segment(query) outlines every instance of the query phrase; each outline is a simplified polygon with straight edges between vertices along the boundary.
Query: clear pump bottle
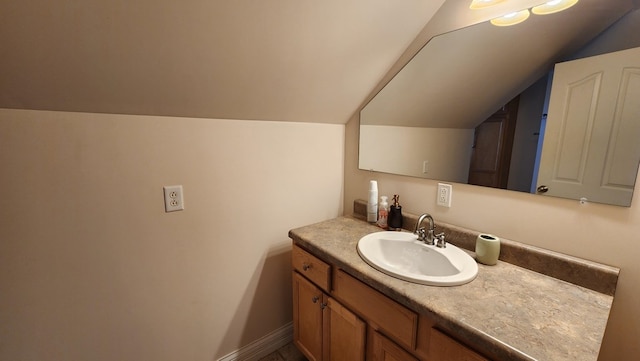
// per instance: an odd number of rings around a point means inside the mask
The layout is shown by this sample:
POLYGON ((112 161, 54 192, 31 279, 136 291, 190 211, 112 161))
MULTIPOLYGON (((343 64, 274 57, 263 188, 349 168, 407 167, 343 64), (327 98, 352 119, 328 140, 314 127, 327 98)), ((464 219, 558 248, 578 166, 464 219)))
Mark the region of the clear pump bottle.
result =
POLYGON ((378 205, 378 220, 377 222, 378 226, 384 229, 388 229, 388 221, 389 205, 387 200, 388 196, 381 196, 380 201, 378 205))

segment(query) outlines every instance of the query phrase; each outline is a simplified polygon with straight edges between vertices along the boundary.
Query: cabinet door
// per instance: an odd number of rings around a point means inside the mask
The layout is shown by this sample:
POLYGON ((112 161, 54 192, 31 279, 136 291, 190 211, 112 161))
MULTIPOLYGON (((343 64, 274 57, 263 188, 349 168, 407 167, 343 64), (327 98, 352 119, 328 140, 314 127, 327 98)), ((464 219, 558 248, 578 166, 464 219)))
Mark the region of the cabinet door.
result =
POLYGON ((431 360, 434 361, 489 361, 487 359, 455 340, 436 329, 432 329, 431 334, 430 348, 431 360))
POLYGON ((306 356, 309 361, 322 361, 322 335, 323 313, 322 309, 323 297, 321 290, 296 272, 293 272, 293 315, 294 343, 302 353, 306 356))
POLYGON ((418 359, 413 356, 403 349, 382 335, 377 332, 373 332, 373 361, 418 361, 418 359))
POLYGON ((365 323, 354 314, 332 298, 326 296, 326 307, 324 310, 324 361, 364 361, 365 357, 365 347, 366 327, 365 323))

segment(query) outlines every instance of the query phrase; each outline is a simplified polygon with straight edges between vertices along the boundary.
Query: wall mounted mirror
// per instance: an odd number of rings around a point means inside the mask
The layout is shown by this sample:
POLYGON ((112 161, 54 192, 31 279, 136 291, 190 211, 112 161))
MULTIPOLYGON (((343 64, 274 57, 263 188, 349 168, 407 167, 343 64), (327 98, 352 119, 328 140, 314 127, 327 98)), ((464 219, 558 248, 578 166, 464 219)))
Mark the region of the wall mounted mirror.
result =
MULTIPOLYGON (((583 0, 565 12, 542 16, 532 16, 523 23, 508 27, 496 27, 487 22, 433 37, 360 112, 359 169, 454 182, 474 184, 525 192, 625 206, 629 206, 640 159, 640 149, 635 148, 624 150, 626 170, 617 165, 618 179, 624 178, 624 182, 598 184, 600 188, 621 188, 626 195, 612 198, 600 195, 595 188, 567 193, 556 191, 556 185, 537 184, 544 139, 558 142, 558 135, 545 136, 545 129, 551 128, 558 132, 558 126, 546 127, 546 122, 565 122, 567 120, 546 118, 552 86, 550 72, 556 63, 572 58, 577 51, 609 29, 618 20, 634 8, 629 0, 583 0), (546 192, 543 186, 554 189, 546 192)), ((555 178, 561 182, 582 182, 581 157, 588 152, 581 144, 571 144, 562 148, 564 164, 579 164, 564 168, 579 173, 555 178)), ((625 132, 636 131, 634 140, 640 138, 640 127, 629 123, 640 122, 638 107, 627 106, 623 116, 625 132)), ((594 131, 593 120, 580 126, 565 126, 561 129, 577 128, 584 133, 579 136, 563 133, 564 139, 585 139, 584 131, 594 131)), ((640 88, 635 72, 630 72, 625 83, 636 91, 640 88)), ((607 135, 599 136, 616 144, 612 125, 607 135)), ((618 31, 617 37, 640 37, 633 30, 629 35, 618 31)), ((623 40, 619 49, 628 47, 623 40)), ((623 95, 628 98, 632 91, 623 95)))

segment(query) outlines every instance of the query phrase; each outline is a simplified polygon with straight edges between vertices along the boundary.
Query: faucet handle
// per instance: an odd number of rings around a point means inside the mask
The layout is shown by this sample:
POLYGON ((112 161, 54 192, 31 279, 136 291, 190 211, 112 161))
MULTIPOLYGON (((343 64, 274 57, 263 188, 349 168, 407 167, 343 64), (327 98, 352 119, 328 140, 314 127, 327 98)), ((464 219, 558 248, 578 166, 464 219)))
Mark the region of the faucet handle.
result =
POLYGON ((446 248, 445 234, 444 233, 440 233, 435 236, 436 240, 436 247, 442 248, 446 248))
POLYGON ((417 234, 418 238, 418 240, 424 242, 426 239, 426 231, 424 227, 422 227, 418 229, 413 233, 417 234))

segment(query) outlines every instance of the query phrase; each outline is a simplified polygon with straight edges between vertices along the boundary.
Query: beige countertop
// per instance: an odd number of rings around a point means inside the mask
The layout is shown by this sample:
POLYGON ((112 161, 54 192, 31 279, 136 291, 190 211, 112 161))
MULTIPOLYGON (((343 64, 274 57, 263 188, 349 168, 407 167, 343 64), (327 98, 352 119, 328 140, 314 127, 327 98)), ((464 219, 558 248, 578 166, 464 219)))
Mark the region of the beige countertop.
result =
MULTIPOLYGON (((322 259, 340 268, 405 306, 433 318, 441 328, 447 330, 469 346, 497 360, 579 360, 583 361, 596 360, 602 340, 613 300, 613 296, 602 293, 501 261, 495 266, 480 265, 476 279, 465 285, 450 287, 427 286, 408 282, 387 275, 374 269, 361 259, 356 248, 358 241, 362 236, 382 230, 364 221, 349 217, 340 217, 331 220, 291 230, 289 234, 294 243, 310 251, 322 259)), ((447 237, 455 245, 455 239, 447 237)))

